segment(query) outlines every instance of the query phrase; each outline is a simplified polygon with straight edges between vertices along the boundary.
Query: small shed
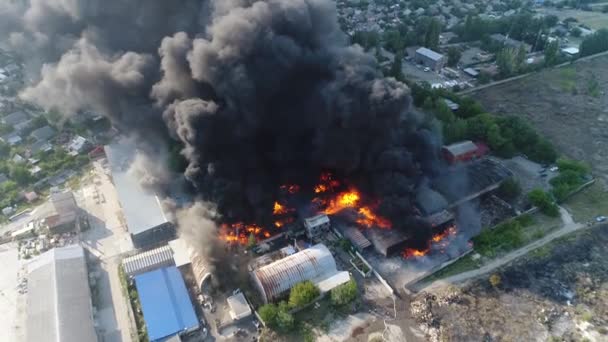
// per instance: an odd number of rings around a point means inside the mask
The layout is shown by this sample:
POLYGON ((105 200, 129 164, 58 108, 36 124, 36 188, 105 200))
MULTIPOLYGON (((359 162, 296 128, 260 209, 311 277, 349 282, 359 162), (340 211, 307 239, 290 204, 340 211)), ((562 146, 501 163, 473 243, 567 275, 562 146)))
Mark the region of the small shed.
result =
POLYGON ((245 297, 242 292, 240 292, 228 298, 227 299, 228 305, 230 309, 230 313, 231 319, 235 321, 243 319, 252 315, 252 311, 245 297))
POLYGON ((483 156, 488 152, 488 148, 482 144, 476 144, 471 141, 464 141, 445 146, 443 146, 442 151, 444 158, 451 164, 458 162, 464 162, 479 158, 483 156))

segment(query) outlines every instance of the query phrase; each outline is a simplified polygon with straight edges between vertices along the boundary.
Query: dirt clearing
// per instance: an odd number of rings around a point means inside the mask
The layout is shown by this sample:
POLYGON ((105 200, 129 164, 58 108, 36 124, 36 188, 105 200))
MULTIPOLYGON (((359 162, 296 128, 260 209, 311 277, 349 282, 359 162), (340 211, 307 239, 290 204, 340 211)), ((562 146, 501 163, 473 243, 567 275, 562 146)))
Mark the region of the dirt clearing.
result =
POLYGON ((586 161, 592 166, 595 176, 599 177, 604 188, 608 183, 608 97, 605 93, 608 89, 608 56, 603 56, 564 67, 545 70, 522 79, 481 90, 470 95, 481 102, 487 111, 500 115, 514 115, 526 118, 539 132, 547 137, 563 153, 572 158, 586 161))

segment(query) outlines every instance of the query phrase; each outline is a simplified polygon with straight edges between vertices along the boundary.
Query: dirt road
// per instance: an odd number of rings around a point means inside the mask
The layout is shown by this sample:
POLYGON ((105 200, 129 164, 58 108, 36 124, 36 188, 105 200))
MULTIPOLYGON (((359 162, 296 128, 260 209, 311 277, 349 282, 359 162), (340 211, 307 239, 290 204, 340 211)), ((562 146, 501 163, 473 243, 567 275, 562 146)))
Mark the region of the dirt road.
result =
POLYGON ((561 228, 523 247, 494 260, 487 264, 477 269, 471 271, 465 272, 430 283, 423 284, 415 289, 418 291, 427 291, 450 284, 460 283, 473 278, 489 273, 495 269, 507 264, 516 259, 556 239, 580 229, 588 226, 574 222, 570 213, 565 209, 560 206, 560 213, 563 224, 561 228))

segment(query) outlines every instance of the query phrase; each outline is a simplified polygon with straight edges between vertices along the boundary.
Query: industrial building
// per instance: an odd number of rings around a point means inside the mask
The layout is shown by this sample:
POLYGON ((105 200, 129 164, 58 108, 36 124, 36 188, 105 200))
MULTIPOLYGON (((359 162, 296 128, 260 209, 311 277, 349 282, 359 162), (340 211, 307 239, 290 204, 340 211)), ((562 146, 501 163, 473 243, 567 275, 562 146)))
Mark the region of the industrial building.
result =
POLYGON ((179 238, 169 242, 169 246, 172 248, 175 266, 181 269, 185 267, 190 267, 200 291, 204 292, 209 283, 212 278, 211 267, 209 260, 200 253, 183 238, 179 238))
POLYGON ((316 216, 304 219, 304 225, 308 238, 314 238, 328 231, 330 227, 330 220, 328 216, 324 214, 321 214, 316 216))
POLYGON ((76 230, 78 223, 78 218, 80 213, 80 209, 77 205, 74 196, 72 192, 64 192, 60 193, 51 193, 49 201, 45 206, 41 215, 43 226, 48 229, 50 234, 59 234, 76 230))
POLYGON ((415 51, 414 59, 416 62, 425 66, 436 72, 440 71, 444 66, 446 62, 445 56, 427 48, 421 47, 415 51))
POLYGON ((192 332, 199 328, 199 323, 182 276, 179 271, 175 266, 170 266, 137 275, 134 278, 142 309, 150 342, 164 341, 169 338, 177 334, 182 334, 192 332))
POLYGON ((502 34, 491 34, 490 39, 494 42, 501 45, 502 46, 508 47, 514 49, 518 49, 522 46, 527 53, 531 52, 532 48, 532 46, 531 45, 508 37, 502 34))
POLYGON ((173 251, 169 245, 165 245, 160 247, 140 253, 124 258, 122 262, 125 274, 131 277, 163 267, 175 265, 173 251))
POLYGON ((386 257, 396 254, 404 250, 408 243, 409 238, 406 233, 399 229, 374 229, 367 232, 376 252, 386 257))
POLYGON ((336 287, 346 282, 350 279, 347 271, 337 271, 336 263, 333 256, 326 246, 322 244, 321 243, 256 269, 252 273, 253 281, 262 298, 265 303, 271 302, 287 295, 290 289, 297 284, 304 281, 310 281, 316 284, 323 293, 327 292, 336 287))
POLYGON ((94 341, 98 340, 94 327, 93 315, 88 277, 84 251, 80 245, 71 245, 64 247, 52 249, 34 258, 27 266, 27 314, 26 341, 31 342, 47 341, 52 342, 71 342, 94 341))
POLYGON ((227 298, 227 302, 230 310, 230 316, 232 320, 237 321, 248 317, 252 315, 252 310, 243 293, 240 292, 227 298))
POLYGON ((110 167, 113 182, 117 191, 120 203, 123 210, 124 218, 133 243, 136 248, 146 248, 161 244, 175 238, 175 226, 166 218, 158 198, 154 193, 142 187, 138 178, 134 175, 129 170, 137 152, 135 146, 124 139, 114 144, 105 146, 104 148, 110 167))
POLYGON ((451 164, 459 162, 466 162, 471 160, 480 158, 486 155, 489 150, 487 146, 483 144, 479 143, 474 143, 471 141, 464 141, 448 145, 442 147, 443 158, 451 164))

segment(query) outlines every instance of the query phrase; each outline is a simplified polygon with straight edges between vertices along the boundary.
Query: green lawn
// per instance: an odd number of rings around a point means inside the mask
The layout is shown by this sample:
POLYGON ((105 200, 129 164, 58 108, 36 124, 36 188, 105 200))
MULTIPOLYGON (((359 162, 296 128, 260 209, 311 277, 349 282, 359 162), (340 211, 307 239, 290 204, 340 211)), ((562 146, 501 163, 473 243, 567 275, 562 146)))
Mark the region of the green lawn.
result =
POLYGON ((600 215, 608 216, 608 192, 602 189, 602 185, 597 182, 588 188, 575 195, 570 198, 563 204, 572 214, 575 220, 579 222, 585 222, 591 220, 600 215))

